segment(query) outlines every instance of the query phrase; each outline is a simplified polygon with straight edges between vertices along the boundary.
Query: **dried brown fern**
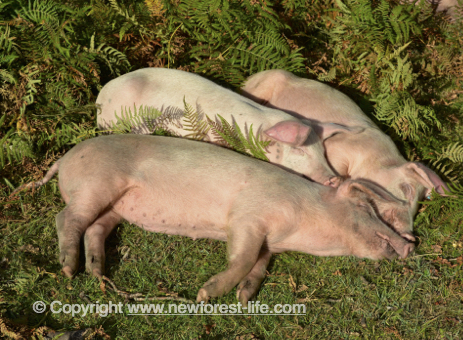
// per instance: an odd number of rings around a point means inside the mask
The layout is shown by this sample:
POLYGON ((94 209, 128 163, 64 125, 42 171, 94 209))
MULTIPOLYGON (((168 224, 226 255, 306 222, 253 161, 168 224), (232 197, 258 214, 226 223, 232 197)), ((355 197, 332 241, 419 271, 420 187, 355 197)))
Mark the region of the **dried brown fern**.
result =
POLYGON ((163 7, 163 5, 161 0, 145 0, 144 2, 150 13, 152 17, 156 17, 163 16, 165 12, 165 10, 163 7))

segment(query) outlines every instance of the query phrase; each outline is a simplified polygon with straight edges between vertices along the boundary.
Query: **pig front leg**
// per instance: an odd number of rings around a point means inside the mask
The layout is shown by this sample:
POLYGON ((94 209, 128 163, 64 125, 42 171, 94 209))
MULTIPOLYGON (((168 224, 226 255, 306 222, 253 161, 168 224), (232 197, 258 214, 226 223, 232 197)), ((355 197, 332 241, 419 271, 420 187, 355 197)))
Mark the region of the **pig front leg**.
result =
POLYGON ((105 258, 105 240, 110 233, 119 222, 121 218, 118 214, 111 210, 108 210, 97 218, 89 228, 85 231, 84 240, 86 264, 86 270, 94 276, 101 279, 104 272, 105 258))
POLYGON ((269 250, 263 247, 256 262, 254 266, 251 270, 239 284, 237 291, 237 298, 239 302, 243 305, 247 305, 248 300, 254 297, 257 293, 263 280, 265 279, 267 267, 271 258, 272 254, 269 250))
POLYGON ((235 228, 230 227, 228 235, 228 261, 229 259, 228 269, 214 276, 207 281, 199 291, 197 297, 197 302, 206 301, 211 297, 216 297, 221 296, 231 291, 251 270, 255 265, 258 259, 259 253, 265 239, 265 234, 259 231, 255 225, 244 225, 241 223, 235 228))

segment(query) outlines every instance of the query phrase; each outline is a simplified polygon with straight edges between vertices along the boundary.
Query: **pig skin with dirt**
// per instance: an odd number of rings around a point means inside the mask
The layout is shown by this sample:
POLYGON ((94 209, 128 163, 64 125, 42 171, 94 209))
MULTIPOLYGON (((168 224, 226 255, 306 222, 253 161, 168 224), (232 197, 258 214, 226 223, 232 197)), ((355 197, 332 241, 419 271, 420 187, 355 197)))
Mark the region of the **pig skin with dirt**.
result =
MULTIPOLYGON (((102 110, 97 117, 98 126, 102 129, 111 129, 116 121, 116 115, 126 117, 124 110, 129 108, 133 111, 141 106, 152 107, 175 119, 167 124, 166 128, 182 137, 192 133, 182 125, 184 101, 192 106, 198 112, 208 115, 213 121, 218 113, 230 123, 236 122, 242 131, 247 131, 252 124, 254 133, 258 133, 264 139, 269 139, 275 142, 267 148, 269 161, 284 168, 306 176, 319 183, 336 187, 340 184, 341 179, 337 177, 327 163, 321 141, 336 133, 358 133, 359 129, 352 129, 336 124, 318 124, 313 130, 308 121, 302 121, 282 111, 268 108, 238 94, 222 87, 196 74, 178 70, 159 68, 145 68, 128 73, 109 82, 101 90, 96 101, 102 110)), ((132 132, 140 134, 152 133, 146 123, 132 127, 132 132)), ((205 141, 217 142, 217 138, 210 130, 205 141)))
POLYGON ((376 210, 389 209, 391 204, 397 204, 396 199, 380 188, 366 181, 345 181, 337 189, 312 182, 269 164, 211 144, 170 137, 148 136, 130 134, 103 136, 84 141, 73 148, 54 164, 41 181, 25 185, 35 187, 45 184, 59 169, 59 189, 67 206, 55 217, 60 249, 60 261, 65 275, 72 277, 78 267, 79 247, 82 235, 84 235, 86 270, 99 278, 103 273, 105 256, 104 247, 106 237, 121 220, 126 220, 148 231, 187 236, 194 238, 210 238, 228 242, 228 268, 207 281, 199 291, 197 301, 203 301, 226 294, 238 284, 237 297, 243 305, 256 294, 264 277, 272 253, 294 250, 321 256, 354 255, 358 257, 374 259, 406 257, 415 247, 376 217, 376 210))
POLYGON ((332 122, 353 128, 361 128, 362 132, 355 134, 337 134, 323 141, 329 164, 339 175, 354 179, 366 179, 384 188, 397 198, 407 202, 407 211, 401 211, 403 216, 408 213, 408 217, 402 216, 402 221, 409 220, 408 224, 390 222, 398 232, 410 240, 414 240, 413 233, 413 218, 418 209, 418 202, 428 196, 433 188, 442 195, 448 188, 438 175, 421 163, 413 162, 407 162, 400 153, 391 138, 380 130, 349 97, 327 85, 314 80, 304 79, 282 70, 271 70, 254 74, 246 81, 242 90, 242 94, 269 107, 279 109, 301 119, 309 119, 313 124, 332 122))

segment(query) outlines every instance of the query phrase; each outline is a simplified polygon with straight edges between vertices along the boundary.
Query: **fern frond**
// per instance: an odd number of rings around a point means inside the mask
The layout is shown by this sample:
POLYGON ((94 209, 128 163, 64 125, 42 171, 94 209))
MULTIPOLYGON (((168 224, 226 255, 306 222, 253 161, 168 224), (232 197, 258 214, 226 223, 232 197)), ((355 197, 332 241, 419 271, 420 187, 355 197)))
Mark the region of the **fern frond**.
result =
POLYGON ((448 159, 453 162, 456 163, 463 163, 463 145, 458 142, 451 144, 446 147, 442 147, 442 149, 441 153, 437 153, 439 156, 439 160, 444 159, 448 159))
POLYGON ((420 214, 417 216, 416 223, 421 223, 424 219, 427 224, 440 225, 444 223, 448 223, 451 225, 457 225, 463 221, 463 185, 459 184, 449 184, 450 191, 446 197, 440 195, 433 190, 432 195, 432 199, 421 203, 426 206, 426 214, 420 214), (433 219, 432 222, 429 218, 430 215, 433 219))
POLYGON ((385 122, 390 126, 393 127, 397 134, 405 139, 409 138, 413 140, 417 140, 422 132, 429 131, 429 126, 436 126, 437 128, 441 128, 441 124, 437 117, 435 112, 432 107, 417 104, 408 92, 394 92, 392 95, 386 94, 379 96, 375 99, 376 105, 375 112, 378 119, 385 122))
POLYGON ((185 97, 183 100, 184 104, 184 114, 183 118, 184 122, 184 130, 192 132, 184 136, 188 138, 201 141, 206 138, 210 128, 209 127, 206 121, 203 120, 203 114, 193 109, 193 107, 185 101, 185 97))
POLYGON ((462 172, 463 160, 463 145, 459 142, 455 142, 441 148, 441 151, 437 150, 433 150, 433 152, 429 153, 424 158, 433 160, 431 164, 432 168, 442 174, 446 177, 452 182, 457 183, 462 172))
POLYGON ((134 14, 130 15, 129 11, 118 4, 117 0, 108 0, 110 4, 110 8, 116 13, 125 18, 128 21, 122 25, 119 31, 119 38, 121 42, 126 32, 130 27, 131 24, 136 27, 140 34, 150 36, 151 34, 147 27, 138 21, 137 16, 134 14))
MULTIPOLYGON (((8 163, 18 162, 22 160, 25 156, 31 157, 33 156, 32 145, 29 141, 25 140, 15 133, 15 128, 10 128, 3 138, 0 139, 0 163, 3 168, 8 163)), ((3 123, 3 120, 0 120, 0 127, 3 123)), ((5 116, 1 117, 4 118, 5 116)))
POLYGON ((234 122, 233 126, 221 116, 217 115, 216 121, 211 120, 207 115, 207 121, 213 134, 217 139, 216 143, 230 148, 238 152, 246 154, 265 161, 268 161, 265 149, 271 142, 269 141, 264 141, 260 140, 259 136, 255 136, 252 129, 252 125, 250 126, 248 136, 245 136, 236 122, 234 122))
POLYGON ((254 157, 268 162, 269 161, 266 155, 266 150, 267 146, 272 142, 270 141, 264 141, 260 140, 260 136, 254 134, 252 128, 252 123, 249 128, 248 138, 246 138, 241 132, 238 126, 236 127, 241 139, 245 145, 248 153, 254 157))
POLYGON ((133 110, 129 107, 121 107, 121 115, 115 114, 116 121, 111 129, 104 131, 118 134, 131 133, 140 133, 153 132, 158 128, 164 129, 165 127, 158 119, 162 116, 162 112, 152 107, 140 105, 138 109, 134 104, 133 110))
POLYGON ((239 137, 236 132, 234 127, 226 120, 221 116, 217 115, 215 122, 207 116, 207 120, 211 128, 211 132, 217 139, 217 143, 224 146, 232 149, 238 152, 245 153, 245 148, 240 142, 239 137))

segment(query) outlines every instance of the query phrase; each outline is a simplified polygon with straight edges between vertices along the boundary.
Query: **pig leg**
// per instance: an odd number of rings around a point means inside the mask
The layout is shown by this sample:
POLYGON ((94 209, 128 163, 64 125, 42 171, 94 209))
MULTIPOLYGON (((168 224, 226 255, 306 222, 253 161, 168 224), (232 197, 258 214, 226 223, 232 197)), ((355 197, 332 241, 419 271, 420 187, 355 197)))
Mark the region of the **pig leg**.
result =
POLYGON ((91 273, 92 275, 101 279, 104 272, 105 258, 105 241, 107 237, 122 218, 112 210, 108 210, 97 218, 89 228, 85 231, 84 240, 85 248, 86 268, 87 272, 91 273))
POLYGON ((68 277, 72 277, 73 273, 77 270, 79 255, 80 240, 82 235, 85 230, 99 214, 97 213, 83 209, 76 209, 74 205, 68 204, 56 217, 56 225, 59 242, 60 254, 59 260, 62 265, 62 272, 68 277))
POLYGON ((229 262, 228 269, 214 276, 207 281, 199 291, 197 297, 197 302, 206 301, 211 297, 216 297, 221 296, 229 292, 249 273, 256 263, 259 255, 260 250, 265 239, 265 235, 256 231, 257 228, 249 224, 245 226, 241 226, 233 228, 230 226, 228 238, 228 258, 229 262))
POLYGON ((269 263, 272 254, 267 248, 262 248, 257 261, 253 268, 239 284, 237 291, 237 298, 242 305, 247 305, 248 300, 249 300, 256 295, 259 289, 262 282, 265 278, 266 274, 266 269, 269 263))
POLYGON ((71 277, 77 269, 78 265, 80 243, 81 237, 85 231, 95 220, 101 213, 107 210, 108 198, 103 196, 96 195, 91 191, 85 190, 73 195, 68 202, 68 205, 56 216, 56 225, 59 242, 60 254, 60 262, 63 266, 62 271, 67 277, 71 277))

